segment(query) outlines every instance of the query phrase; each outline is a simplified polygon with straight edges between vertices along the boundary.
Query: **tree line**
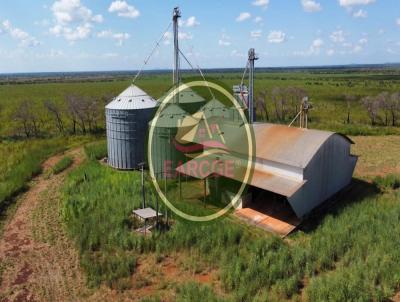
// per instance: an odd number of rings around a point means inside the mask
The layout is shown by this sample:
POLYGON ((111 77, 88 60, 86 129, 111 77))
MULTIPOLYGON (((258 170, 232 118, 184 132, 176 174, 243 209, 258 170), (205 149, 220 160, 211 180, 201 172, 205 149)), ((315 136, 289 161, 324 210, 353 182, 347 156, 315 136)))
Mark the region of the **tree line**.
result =
POLYGON ((96 133, 104 129, 104 105, 112 98, 107 96, 100 98, 89 97, 77 94, 67 94, 61 102, 50 99, 44 100, 44 102, 37 102, 27 99, 20 102, 11 114, 11 119, 15 124, 13 135, 23 135, 29 138, 42 136, 49 133, 70 134, 79 134, 96 133))
POLYGON ((372 125, 397 126, 397 121, 400 115, 400 92, 391 93, 387 92, 383 92, 375 96, 366 96, 361 99, 361 103, 366 110, 370 119, 372 125))
MULTIPOLYGON (((304 97, 308 96, 307 91, 301 88, 295 87, 275 87, 270 92, 263 90, 258 93, 255 98, 255 104, 257 113, 264 121, 271 121, 286 122, 294 118, 301 109, 301 103, 304 97)), ((400 92, 388 93, 390 92, 383 92, 374 96, 366 96, 362 97, 354 94, 346 94, 342 96, 346 105, 346 118, 345 123, 352 124, 352 112, 357 105, 361 106, 366 112, 370 120, 371 125, 376 126, 398 126, 400 117, 400 92)))
MULTIPOLYGON (((78 134, 97 133, 104 130, 104 107, 112 98, 111 94, 98 98, 76 94, 66 94, 62 100, 47 99, 42 102, 37 102, 27 99, 18 103, 16 107, 10 114, 8 120, 13 123, 12 135, 21 135, 31 138, 55 133, 62 134, 78 134)), ((261 89, 255 97, 256 114, 265 121, 285 123, 293 119, 301 109, 301 103, 304 97, 308 96, 307 90, 297 87, 275 87, 269 91, 261 89)), ((345 123, 349 124, 353 123, 352 115, 356 107, 361 107, 365 110, 372 126, 398 126, 400 117, 400 92, 391 93, 383 92, 373 96, 360 96, 352 94, 346 94, 341 97, 345 102, 346 110, 345 123)), ((0 113, 6 109, 0 106, 0 113)))

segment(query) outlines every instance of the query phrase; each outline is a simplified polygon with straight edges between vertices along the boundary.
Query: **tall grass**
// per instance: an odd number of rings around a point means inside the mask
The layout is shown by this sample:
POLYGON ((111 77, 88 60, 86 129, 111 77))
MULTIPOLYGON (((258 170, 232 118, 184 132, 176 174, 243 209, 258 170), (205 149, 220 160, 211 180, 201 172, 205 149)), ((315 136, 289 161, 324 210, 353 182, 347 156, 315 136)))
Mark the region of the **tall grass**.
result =
POLYGON ((64 150, 69 146, 78 143, 84 139, 82 138, 70 138, 59 137, 61 138, 29 140, 21 141, 3 141, 0 145, 0 212, 2 212, 9 204, 14 196, 26 188, 27 183, 33 177, 41 172, 41 163, 52 154, 60 152, 64 150))
MULTIPOLYGON (((95 286, 104 281, 111 286, 119 279, 130 275, 135 269, 137 252, 141 252, 148 248, 152 243, 146 241, 141 237, 135 235, 131 229, 132 223, 129 217, 133 209, 141 206, 141 179, 140 174, 133 172, 129 173, 117 171, 110 168, 101 166, 94 158, 70 174, 64 189, 65 204, 62 212, 70 233, 76 240, 81 256, 82 264, 88 273, 90 285, 95 286)), ((148 199, 153 199, 148 186, 148 199)))
POLYGON ((73 164, 73 159, 69 156, 65 156, 55 164, 53 168, 51 169, 54 174, 58 174, 60 173, 69 167, 73 164))
POLYGON ((105 140, 101 141, 95 142, 88 144, 86 144, 85 147, 85 152, 88 158, 90 159, 94 159, 98 160, 102 159, 107 156, 107 145, 105 140))
MULTIPOLYGON (((118 288, 118 283, 134 272, 136 259, 146 254, 155 252, 161 260, 166 254, 186 252, 192 255, 195 267, 215 267, 219 272, 220 283, 228 298, 237 301, 281 301, 287 299, 297 299, 303 294, 310 301, 368 301, 372 300, 381 301, 393 294, 400 282, 400 242, 397 237, 400 232, 400 192, 392 189, 353 203, 344 201, 328 215, 322 219, 314 229, 294 234, 288 242, 243 225, 230 217, 206 224, 189 223, 178 219, 168 232, 155 234, 145 238, 132 232, 129 217, 132 208, 140 206, 140 174, 115 171, 92 160, 70 175, 64 191, 65 202, 63 212, 70 234, 74 237, 80 252, 82 264, 88 274, 89 284, 98 285, 103 282, 118 288)), ((189 284, 177 290, 177 296, 187 301, 200 294, 218 300, 211 288, 189 284)), ((155 199, 153 193, 149 193, 149 199, 155 199)))

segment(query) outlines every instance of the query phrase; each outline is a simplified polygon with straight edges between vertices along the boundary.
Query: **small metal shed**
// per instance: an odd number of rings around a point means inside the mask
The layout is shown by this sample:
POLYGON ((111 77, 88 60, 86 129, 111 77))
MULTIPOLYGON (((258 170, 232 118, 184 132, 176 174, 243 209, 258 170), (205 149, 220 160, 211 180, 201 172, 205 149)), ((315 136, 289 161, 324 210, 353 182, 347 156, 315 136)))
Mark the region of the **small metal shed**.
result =
MULTIPOLYGON (((353 142, 346 136, 337 133, 325 131, 290 127, 265 123, 255 123, 253 126, 256 146, 255 163, 252 177, 248 184, 263 190, 273 192, 286 198, 297 217, 301 218, 324 201, 339 191, 351 182, 353 172, 358 158, 350 153, 350 147, 353 142)), ((229 150, 239 158, 242 153, 240 141, 229 150)), ((227 128, 232 127, 230 131, 226 128, 224 132, 235 132, 235 127, 225 124, 227 128)), ((197 137, 186 135, 184 139, 190 140, 197 137)))
POLYGON ((120 94, 115 98, 105 107, 107 136, 108 156, 108 161, 109 165, 117 169, 128 170, 137 169, 139 164, 145 160, 146 140, 146 136, 148 128, 148 123, 153 116, 157 102, 141 89, 134 85, 131 85, 120 94))

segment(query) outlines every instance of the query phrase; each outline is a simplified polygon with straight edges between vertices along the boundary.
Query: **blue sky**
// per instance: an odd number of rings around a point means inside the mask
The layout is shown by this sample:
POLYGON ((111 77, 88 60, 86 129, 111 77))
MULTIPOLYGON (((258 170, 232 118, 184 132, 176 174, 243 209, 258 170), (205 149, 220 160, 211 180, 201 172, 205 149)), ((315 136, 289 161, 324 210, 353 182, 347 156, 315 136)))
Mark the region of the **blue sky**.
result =
MULTIPOLYGON (((0 73, 15 72, 113 70, 131 70, 140 68, 143 61, 170 22, 173 7, 179 5, 182 11, 180 44, 182 50, 193 64, 199 64, 202 68, 235 67, 245 67, 247 48, 254 47, 260 58, 256 65, 261 67, 347 64, 400 62, 400 0, 275 0, 203 1, 135 0, 58 0, 12 1, 0 0, 0 73)), ((167 33, 146 69, 172 68, 172 54, 171 33, 167 33)))

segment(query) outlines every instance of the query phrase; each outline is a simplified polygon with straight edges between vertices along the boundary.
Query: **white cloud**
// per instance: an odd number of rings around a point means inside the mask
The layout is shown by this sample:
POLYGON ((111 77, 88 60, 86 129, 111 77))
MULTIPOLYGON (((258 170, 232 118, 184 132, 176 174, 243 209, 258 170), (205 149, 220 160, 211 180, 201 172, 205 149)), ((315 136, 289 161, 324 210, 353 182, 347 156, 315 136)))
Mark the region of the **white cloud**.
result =
POLYGON ((63 51, 54 49, 50 49, 50 51, 46 52, 41 52, 33 54, 35 58, 40 59, 56 59, 66 57, 65 53, 63 51))
POLYGON ((255 0, 256 1, 252 2, 252 5, 257 6, 263 7, 265 9, 267 8, 269 4, 269 0, 255 0))
POLYGON ((321 4, 313 0, 301 0, 301 3, 303 7, 304 11, 309 12, 316 12, 321 10, 321 4))
POLYGON ((110 30, 105 30, 98 33, 97 32, 97 37, 102 38, 109 38, 113 39, 117 41, 117 46, 122 46, 124 41, 129 39, 130 38, 130 34, 126 33, 115 33, 110 30))
POLYGON ((363 49, 361 45, 355 45, 352 50, 352 53, 356 53, 354 54, 359 53, 363 50, 363 49))
POLYGON ((232 50, 231 52, 231 56, 234 57, 245 58, 246 56, 245 54, 240 52, 237 50, 232 50))
POLYGON ((319 54, 322 47, 323 47, 324 43, 324 41, 323 40, 318 38, 319 39, 315 39, 312 43, 312 45, 311 45, 309 50, 311 54, 319 54))
POLYGON ((251 18, 251 14, 247 12, 243 12, 241 13, 240 13, 238 17, 236 19, 237 22, 241 22, 246 20, 250 18, 251 18))
POLYGON ((399 27, 400 25, 400 18, 397 18, 396 22, 399 27))
POLYGON ((353 17, 358 18, 367 18, 368 14, 365 10, 361 9, 359 9, 359 10, 353 13, 353 17))
POLYGON ((112 2, 108 10, 111 14, 112 13, 116 12, 120 17, 132 18, 132 19, 136 18, 140 16, 140 12, 134 6, 130 5, 125 1, 122 1, 119 0, 112 2))
POLYGON ((339 2, 340 6, 344 7, 348 7, 360 5, 368 5, 375 2, 377 0, 339 0, 339 2))
POLYGON ((193 27, 201 24, 197 21, 195 16, 193 16, 189 17, 184 23, 183 21, 184 26, 189 27, 193 27))
POLYGON ((368 43, 368 39, 366 38, 362 38, 359 40, 359 44, 363 45, 368 43))
POLYGON ((254 30, 250 32, 250 36, 255 39, 256 39, 260 38, 262 34, 262 30, 254 30))
POLYGON ((165 32, 164 35, 163 40, 164 38, 164 44, 167 45, 171 44, 171 39, 172 41, 173 36, 171 32, 165 32))
POLYGON ((51 8, 56 23, 49 29, 50 33, 58 37, 61 36, 72 43, 78 40, 83 40, 89 37, 94 23, 100 23, 105 20, 101 14, 94 15, 92 11, 81 3, 80 0, 59 0, 54 2, 51 8))
POLYGON ((96 15, 92 18, 92 22, 93 21, 97 23, 102 23, 104 20, 103 16, 99 14, 100 15, 96 15))
POLYGON ((328 56, 333 56, 335 53, 334 49, 328 49, 326 53, 327 53, 328 56))
POLYGON ((178 31, 178 39, 181 40, 189 40, 193 39, 193 35, 189 33, 180 31, 179 33, 178 31))
POLYGON ((104 21, 102 15, 93 15, 92 11, 80 3, 80 0, 60 0, 54 2, 51 8, 52 11, 57 24, 64 25, 71 23, 80 23, 95 22, 100 23, 104 21))
POLYGON ((36 21, 35 20, 34 25, 38 26, 45 27, 49 26, 50 24, 49 20, 45 19, 41 19, 43 20, 36 21))
POLYGON ((230 38, 227 34, 223 32, 221 37, 218 42, 218 45, 221 46, 229 46, 231 45, 230 38))
POLYGON ((330 36, 331 41, 335 43, 341 43, 345 41, 345 35, 343 31, 344 30, 339 30, 332 32, 332 34, 330 36))
MULTIPOLYGON (((178 39, 181 40, 189 40, 193 39, 193 35, 190 33, 181 31, 179 32, 178 33, 178 39)), ((166 32, 164 33, 163 42, 166 45, 172 44, 171 43, 173 39, 173 33, 171 32, 166 32)))
POLYGON ((286 38, 286 34, 284 32, 277 30, 273 31, 270 31, 270 32, 267 39, 269 43, 275 43, 277 44, 285 42, 286 38))
POLYGON ((258 15, 255 19, 254 17, 254 22, 257 23, 259 23, 263 21, 263 18, 259 16, 258 15))
POLYGON ((26 47, 34 47, 40 45, 40 42, 34 37, 19 28, 13 26, 9 20, 4 20, 0 25, 0 33, 4 31, 6 33, 13 39, 19 41, 19 46, 26 47))
POLYGON ((230 46, 231 44, 231 42, 229 41, 220 39, 218 42, 218 45, 223 46, 230 46))
POLYGON ((305 56, 303 57, 314 55, 319 55, 324 45, 324 41, 322 39, 318 38, 314 40, 313 41, 308 50, 304 51, 295 51, 293 54, 297 56, 305 56))

